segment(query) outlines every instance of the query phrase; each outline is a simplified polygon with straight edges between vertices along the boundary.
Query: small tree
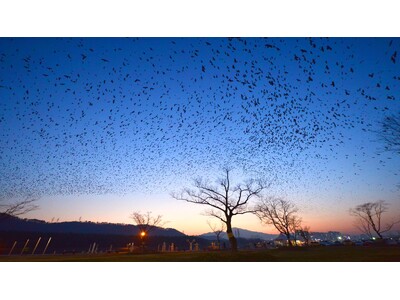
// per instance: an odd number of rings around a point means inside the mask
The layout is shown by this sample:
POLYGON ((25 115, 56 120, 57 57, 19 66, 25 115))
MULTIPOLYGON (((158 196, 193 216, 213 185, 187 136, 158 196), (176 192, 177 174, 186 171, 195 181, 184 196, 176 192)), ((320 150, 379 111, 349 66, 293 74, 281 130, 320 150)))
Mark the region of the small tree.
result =
POLYGON ((144 252, 144 250, 145 240, 150 232, 156 228, 161 227, 166 223, 162 221, 162 215, 153 216, 152 217, 151 212, 142 213, 137 211, 132 213, 131 217, 134 221, 140 232, 139 235, 140 235, 141 245, 144 252))
POLYGON ((186 188, 179 194, 172 193, 171 196, 176 199, 185 201, 196 204, 204 205, 210 207, 210 210, 206 211, 207 215, 214 217, 226 224, 226 231, 231 247, 231 251, 237 251, 237 241, 232 230, 232 218, 235 216, 255 212, 254 208, 250 207, 250 203, 253 198, 258 198, 263 190, 268 186, 259 180, 250 179, 244 183, 235 185, 232 183, 231 174, 231 169, 227 168, 223 168, 224 176, 218 180, 214 186, 203 179, 196 179, 194 182, 195 189, 194 190, 186 188))
POLYGON ((208 226, 209 226, 212 231, 216 236, 217 241, 218 249, 221 249, 220 244, 220 236, 225 230, 225 224, 221 222, 220 226, 218 228, 217 224, 214 224, 209 221, 207 221, 208 226))
POLYGON ((350 209, 350 214, 357 218, 356 227, 361 231, 366 234, 370 237, 373 237, 374 233, 381 239, 384 238, 382 234, 391 230, 395 224, 399 223, 400 219, 395 221, 393 220, 383 225, 383 214, 388 210, 388 205, 385 201, 381 200, 374 202, 369 202, 359 205, 354 208, 350 209))
POLYGON ((23 215, 31 211, 38 209, 39 206, 35 204, 37 200, 30 197, 27 197, 23 200, 12 203, 6 204, 1 204, 4 200, 0 199, 0 220, 8 217, 11 216, 17 217, 18 216, 23 215))
POLYGON ((298 231, 299 235, 303 238, 305 245, 309 245, 311 240, 310 231, 310 227, 308 226, 300 226, 300 229, 298 231))
POLYGON ((150 212, 142 213, 137 211, 132 213, 131 217, 134 221, 136 225, 139 229, 141 233, 145 232, 145 236, 146 235, 151 231, 158 227, 162 227, 165 223, 162 219, 162 215, 152 216, 152 212, 150 212))
POLYGON ((270 197, 261 200, 257 206, 256 216, 258 216, 262 223, 269 225, 273 225, 280 233, 286 236, 287 240, 289 246, 293 246, 291 234, 296 232, 299 227, 301 223, 301 219, 295 214, 299 211, 298 210, 295 205, 291 202, 280 198, 270 197))
POLYGON ((297 241, 300 234, 300 231, 302 223, 302 219, 296 215, 294 215, 289 218, 289 229, 292 234, 293 232, 293 239, 294 245, 298 246, 297 245, 297 241))

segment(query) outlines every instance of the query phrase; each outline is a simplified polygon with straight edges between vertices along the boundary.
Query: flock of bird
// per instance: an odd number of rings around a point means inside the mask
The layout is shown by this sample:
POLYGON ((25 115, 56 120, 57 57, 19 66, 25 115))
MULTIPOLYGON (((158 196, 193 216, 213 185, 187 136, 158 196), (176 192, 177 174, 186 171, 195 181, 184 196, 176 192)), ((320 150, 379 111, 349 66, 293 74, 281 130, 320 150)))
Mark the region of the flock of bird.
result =
MULTIPOLYGON (((198 175, 214 177, 220 166, 230 165, 260 177, 274 177, 281 182, 290 182, 294 177, 312 182, 331 179, 324 163, 345 157, 356 173, 362 173, 362 161, 371 160, 371 152, 365 150, 384 116, 399 110, 400 71, 397 53, 400 49, 400 39, 274 38, 171 38, 81 39, 77 38, 45 39, 2 39, 0 43, 0 199, 25 195, 128 193, 140 190, 167 190, 173 184, 183 183, 198 175)), ((381 159, 383 167, 387 160, 381 159)))

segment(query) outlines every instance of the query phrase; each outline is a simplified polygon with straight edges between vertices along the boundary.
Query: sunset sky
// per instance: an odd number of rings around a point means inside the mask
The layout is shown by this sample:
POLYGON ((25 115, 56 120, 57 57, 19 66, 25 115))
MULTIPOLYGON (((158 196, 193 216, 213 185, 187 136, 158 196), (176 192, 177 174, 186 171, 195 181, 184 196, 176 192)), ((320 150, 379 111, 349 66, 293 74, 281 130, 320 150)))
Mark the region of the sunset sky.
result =
MULTIPOLYGON (((383 117, 400 112, 399 38, 244 38, 240 39, 210 38, 0 38, 0 199, 18 199, 31 195, 39 199, 40 208, 26 216, 48 220, 86 220, 104 222, 133 223, 129 216, 133 210, 148 211, 163 215, 169 226, 189 234, 201 234, 209 230, 203 207, 173 199, 169 193, 191 186, 192 179, 198 177, 208 178, 212 182, 221 175, 221 166, 234 167, 234 178, 239 182, 249 178, 262 178, 272 183, 265 194, 283 197, 296 203, 305 222, 314 231, 329 231, 356 232, 348 210, 358 204, 369 201, 386 200, 390 205, 390 217, 400 213, 399 188, 400 156, 383 150, 384 145, 377 136, 383 117)), ((247 215, 233 219, 233 226, 270 233, 275 232, 271 227, 262 226, 255 216, 247 215)))

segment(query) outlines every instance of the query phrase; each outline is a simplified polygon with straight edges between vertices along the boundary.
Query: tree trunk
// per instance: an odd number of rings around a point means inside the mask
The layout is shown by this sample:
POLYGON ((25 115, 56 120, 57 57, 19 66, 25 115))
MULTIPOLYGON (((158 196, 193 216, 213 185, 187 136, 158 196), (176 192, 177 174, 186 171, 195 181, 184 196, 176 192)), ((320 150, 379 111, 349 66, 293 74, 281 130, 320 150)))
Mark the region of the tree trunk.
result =
POLYGON ((376 227, 376 226, 373 220, 371 215, 368 215, 370 222, 371 226, 375 232, 376 232, 379 237, 379 239, 383 239, 383 237, 379 231, 376 227))
POLYGON ((226 223, 227 230, 226 231, 230 244, 231 248, 232 251, 236 251, 238 250, 237 245, 237 241, 232 231, 231 221, 228 217, 228 219, 226 223))
POLYGON ((288 246, 291 247, 293 246, 290 238, 290 234, 288 235, 286 235, 288 243, 288 246))

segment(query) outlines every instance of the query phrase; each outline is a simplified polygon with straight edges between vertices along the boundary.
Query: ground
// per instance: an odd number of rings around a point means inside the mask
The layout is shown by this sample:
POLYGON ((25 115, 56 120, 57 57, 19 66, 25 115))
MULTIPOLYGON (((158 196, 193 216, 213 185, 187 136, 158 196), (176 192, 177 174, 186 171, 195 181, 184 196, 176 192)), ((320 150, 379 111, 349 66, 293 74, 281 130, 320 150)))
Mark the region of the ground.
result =
POLYGON ((90 255, 86 254, 46 255, 26 255, 0 256, 0 262, 48 262, 52 261, 77 262, 137 262, 400 262, 400 246, 363 247, 349 246, 332 246, 330 247, 321 247, 305 248, 297 247, 293 249, 286 248, 250 251, 238 251, 237 253, 225 252, 189 252, 132 254, 123 253, 117 254, 94 254, 90 255))

